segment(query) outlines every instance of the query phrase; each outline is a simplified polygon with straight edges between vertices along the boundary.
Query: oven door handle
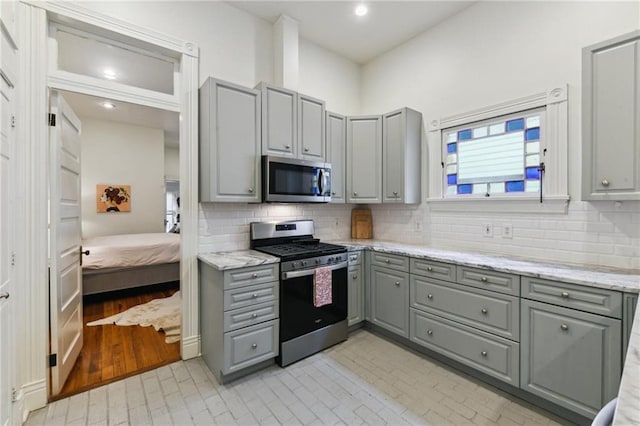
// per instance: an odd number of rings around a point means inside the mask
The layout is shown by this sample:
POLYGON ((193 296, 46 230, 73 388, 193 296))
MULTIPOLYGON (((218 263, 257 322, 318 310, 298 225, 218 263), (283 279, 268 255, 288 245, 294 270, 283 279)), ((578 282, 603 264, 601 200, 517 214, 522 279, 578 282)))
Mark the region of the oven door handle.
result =
MULTIPOLYGON (((302 277, 312 275, 315 273, 315 268, 310 269, 300 270, 299 271, 283 272, 281 275, 282 280, 284 280, 302 277)), ((349 263, 345 261, 337 264, 331 265, 331 270, 341 269, 342 268, 346 268, 349 263)))

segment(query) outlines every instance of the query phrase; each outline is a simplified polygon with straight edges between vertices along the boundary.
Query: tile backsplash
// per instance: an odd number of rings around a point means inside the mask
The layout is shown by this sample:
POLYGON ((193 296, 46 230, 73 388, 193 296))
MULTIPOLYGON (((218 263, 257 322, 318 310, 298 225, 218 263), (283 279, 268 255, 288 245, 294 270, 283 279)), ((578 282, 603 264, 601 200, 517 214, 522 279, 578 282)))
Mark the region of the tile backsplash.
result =
MULTIPOLYGON (((640 270, 640 202, 588 202, 571 201, 567 214, 539 214, 430 212, 428 204, 414 205, 371 205, 373 220, 373 233, 375 239, 424 245, 439 248, 490 254, 505 255, 536 260, 636 270, 640 270), (483 227, 487 224, 492 225, 492 237, 483 236, 483 227), (505 226, 510 227, 511 237, 503 236, 505 226)), ((351 236, 351 211, 354 205, 201 203, 199 243, 201 252, 245 249, 249 247, 249 224, 254 221, 301 219, 314 219, 316 227, 315 236, 325 241, 347 239, 351 236)))

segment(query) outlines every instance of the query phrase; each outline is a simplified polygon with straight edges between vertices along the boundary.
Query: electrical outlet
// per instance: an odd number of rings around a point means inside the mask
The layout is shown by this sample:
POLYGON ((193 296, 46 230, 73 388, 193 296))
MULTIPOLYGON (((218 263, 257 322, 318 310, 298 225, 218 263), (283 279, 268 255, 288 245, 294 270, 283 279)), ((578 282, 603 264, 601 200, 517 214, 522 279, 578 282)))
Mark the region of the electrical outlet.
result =
POLYGON ((511 239, 513 236, 513 228, 511 224, 503 224, 502 233, 502 237, 511 239))
POLYGON ((492 225, 490 224, 484 224, 482 230, 484 238, 485 237, 491 237, 493 236, 493 232, 492 225))

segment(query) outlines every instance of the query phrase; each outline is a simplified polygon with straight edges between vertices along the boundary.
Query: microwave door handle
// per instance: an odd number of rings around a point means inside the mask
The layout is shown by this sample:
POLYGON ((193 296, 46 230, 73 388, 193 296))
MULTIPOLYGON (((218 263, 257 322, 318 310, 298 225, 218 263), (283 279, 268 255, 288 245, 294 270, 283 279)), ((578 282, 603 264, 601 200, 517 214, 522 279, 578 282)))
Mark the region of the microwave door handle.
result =
MULTIPOLYGON (((311 268, 313 269, 308 269, 297 271, 286 272, 282 272, 281 276, 282 280, 297 278, 312 275, 315 273, 315 269, 311 268)), ((331 266, 331 270, 341 269, 342 268, 346 268, 348 264, 347 262, 340 262, 342 263, 335 264, 331 266)))
POLYGON ((319 171, 319 175, 318 184, 320 195, 324 195, 324 189, 325 173, 323 169, 320 169, 319 171))

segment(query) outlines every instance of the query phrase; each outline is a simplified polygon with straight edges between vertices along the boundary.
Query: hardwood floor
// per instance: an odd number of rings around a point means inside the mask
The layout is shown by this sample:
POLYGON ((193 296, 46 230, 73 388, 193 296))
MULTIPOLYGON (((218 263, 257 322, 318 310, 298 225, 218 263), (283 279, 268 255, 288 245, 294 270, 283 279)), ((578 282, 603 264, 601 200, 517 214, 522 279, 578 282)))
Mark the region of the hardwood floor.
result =
POLYGON ((86 323, 119 313, 133 306, 149 302, 153 299, 172 296, 179 288, 180 283, 177 282, 118 292, 103 296, 84 298, 84 343, 83 348, 60 394, 51 399, 59 399, 135 374, 180 360, 180 342, 166 344, 164 332, 156 332, 154 327, 102 325, 88 327, 86 323))

